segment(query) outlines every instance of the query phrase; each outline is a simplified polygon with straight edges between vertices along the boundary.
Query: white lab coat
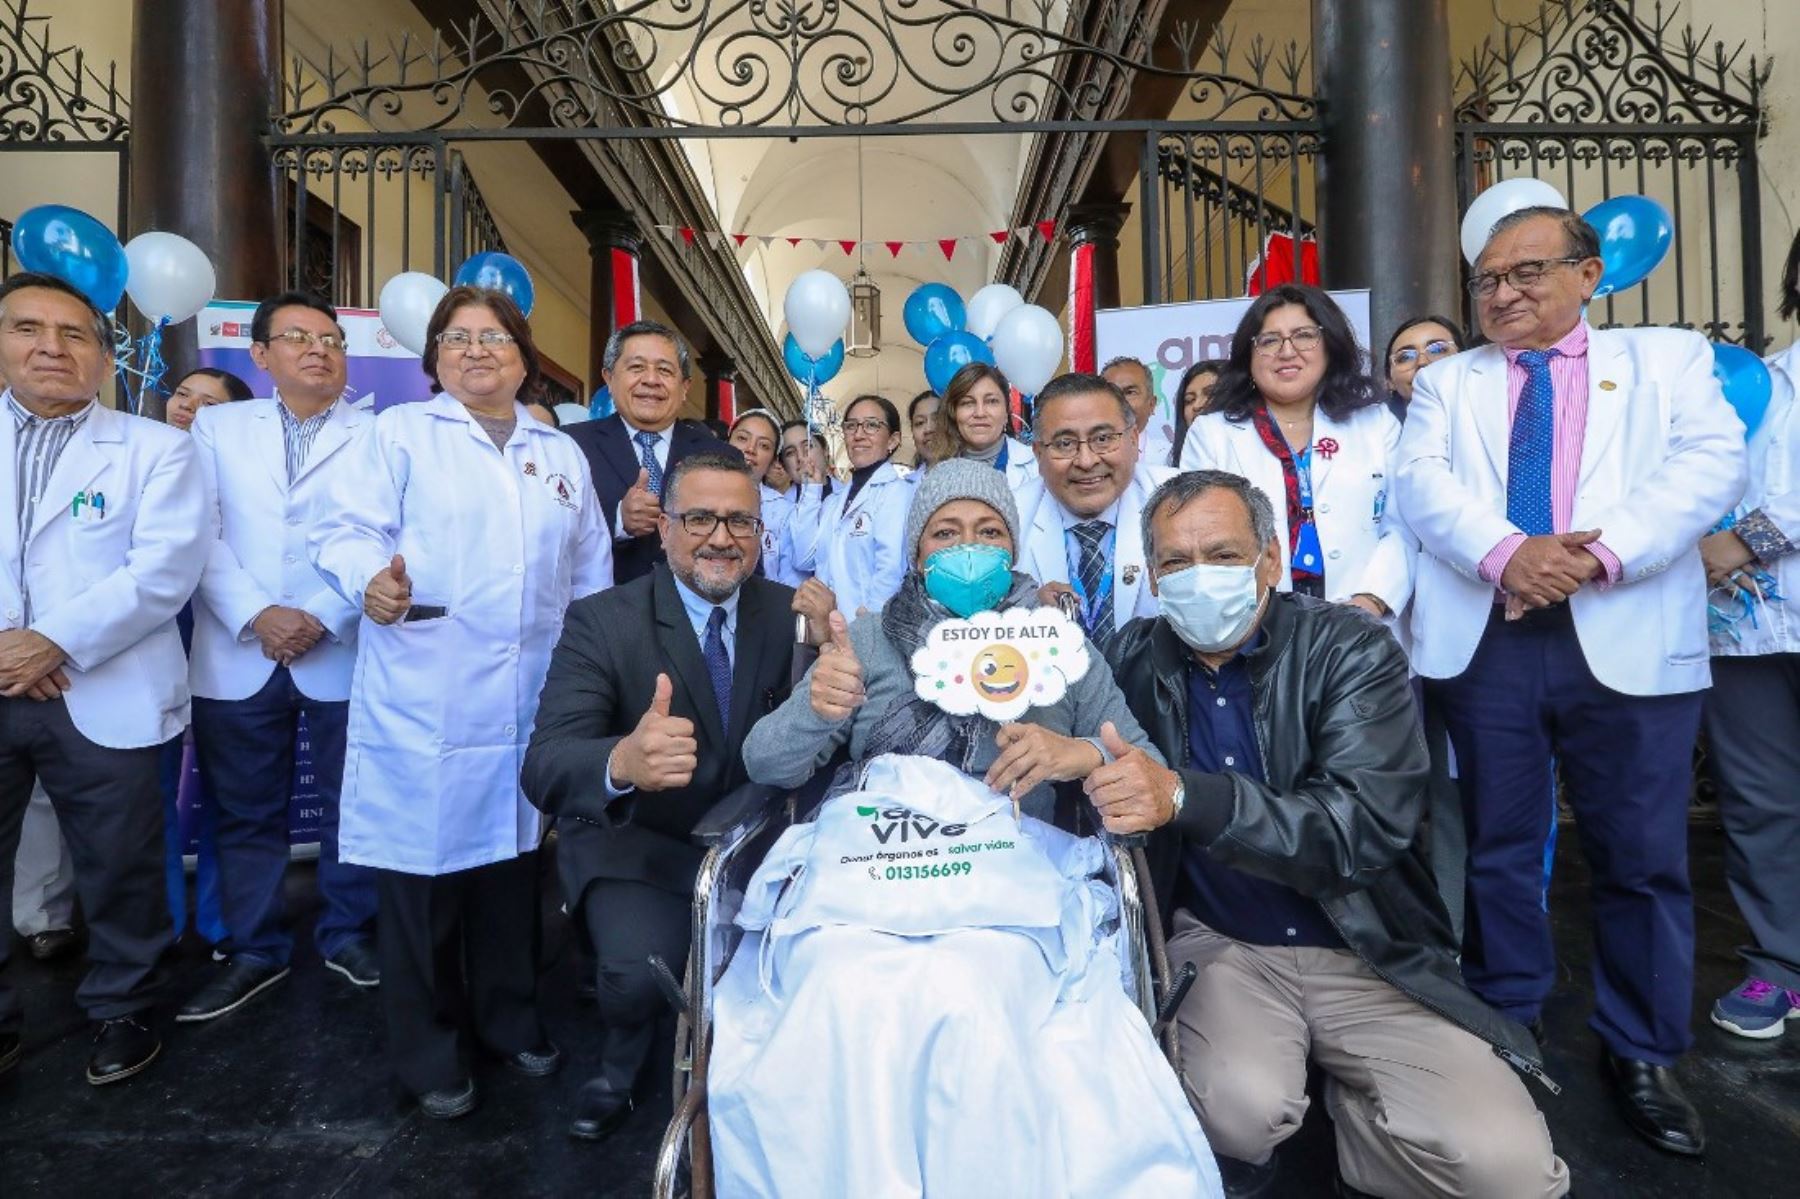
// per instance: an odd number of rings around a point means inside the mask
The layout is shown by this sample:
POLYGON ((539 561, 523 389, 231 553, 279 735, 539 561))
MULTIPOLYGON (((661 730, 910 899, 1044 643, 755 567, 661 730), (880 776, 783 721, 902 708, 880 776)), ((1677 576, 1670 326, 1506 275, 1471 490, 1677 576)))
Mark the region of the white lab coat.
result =
POLYGON ((207 564, 193 605, 194 629, 189 680, 195 695, 218 700, 243 700, 261 690, 275 668, 250 626, 255 617, 273 604, 306 610, 326 627, 324 636, 288 668, 297 689, 314 700, 332 702, 349 699, 360 607, 339 595, 314 568, 307 551, 307 538, 326 505, 331 479, 351 459, 351 445, 373 427, 374 417, 340 401, 316 436, 299 476, 290 484, 287 477, 284 428, 277 397, 202 408, 191 431, 206 483, 213 533, 207 564))
POLYGON ((382 412, 333 482, 329 508, 309 542, 314 563, 341 596, 360 605, 365 586, 398 553, 404 558, 415 606, 446 606, 446 617, 386 625, 362 620, 351 699, 339 837, 339 855, 348 863, 434 876, 510 859, 538 845, 539 819, 517 783, 548 662, 568 603, 612 585, 612 550, 584 455, 569 437, 518 412, 518 425, 501 453, 458 401, 443 394, 428 402, 399 405, 382 412))
MULTIPOLYGON (((1394 486, 1401 426, 1384 405, 1376 404, 1356 410, 1343 420, 1335 420, 1321 409, 1315 410, 1311 470, 1314 516, 1324 563, 1326 598, 1340 602, 1362 593, 1378 596, 1398 619, 1412 595, 1418 545, 1403 522, 1394 486), (1339 447, 1328 455, 1318 447, 1329 438, 1339 447)), ((1280 462, 1262 441, 1252 421, 1232 422, 1219 413, 1206 413, 1192 423, 1181 451, 1181 470, 1215 469, 1245 477, 1266 495, 1274 510, 1277 543, 1283 548, 1281 590, 1292 590, 1292 574, 1285 550, 1289 543, 1284 480, 1280 462)))
POLYGON ((1039 476, 1038 466, 1036 457, 1031 447, 1009 435, 1006 439, 1007 445, 1007 464, 1005 474, 1008 487, 1016 494, 1039 476))
MULTIPOLYGON (((1759 508, 1791 542, 1800 541, 1800 343, 1767 360, 1773 382, 1771 402, 1748 448, 1749 485, 1736 511, 1740 517, 1759 508)), ((1782 653, 1800 653, 1800 553, 1790 553, 1767 567, 1777 581, 1777 590, 1786 599, 1758 606, 1755 627, 1746 619, 1736 625, 1740 641, 1722 633, 1711 636, 1711 649, 1713 656, 1751 656, 1782 653)))
POLYGON ((23 627, 24 593, 28 584, 33 617, 30 627, 63 648, 70 687, 63 697, 75 728, 88 740, 111 749, 159 745, 182 731, 190 721, 187 665, 175 617, 194 591, 206 560, 208 534, 204 484, 194 450, 186 433, 96 404, 65 447, 48 482, 21 550, 17 522, 16 423, 0 392, 0 611, 6 629, 23 627), (76 495, 97 496, 104 502, 73 505, 76 495))
MULTIPOLYGON (((1589 406, 1572 520, 1574 530, 1595 529, 1623 567, 1621 581, 1608 589, 1585 585, 1569 599, 1586 665, 1603 685, 1628 695, 1674 694, 1703 689, 1710 681, 1704 571, 1696 544, 1743 495, 1747 478, 1744 430, 1712 374, 1713 354, 1703 336, 1678 329, 1591 330, 1588 351, 1589 406)), ((1422 542, 1412 620, 1413 668, 1428 678, 1453 678, 1468 666, 1485 632, 1495 599, 1494 584, 1479 578, 1479 563, 1505 538, 1520 531, 1506 517, 1506 477, 1510 439, 1507 364, 1499 346, 1487 346, 1433 363, 1419 372, 1400 445, 1399 496, 1406 521, 1422 542)))
POLYGON ((784 494, 764 485, 760 487, 761 517, 764 523, 761 558, 765 578, 796 589, 805 578, 793 567, 791 546, 787 539, 787 528, 795 511, 798 493, 784 494))
POLYGON ((831 495, 821 499, 822 484, 806 484, 790 524, 789 541, 794 550, 793 569, 814 575, 835 594, 838 610, 852 620, 860 608, 876 613, 896 593, 909 565, 908 548, 903 545, 905 524, 914 490, 890 461, 877 468, 846 511, 845 502, 851 487, 846 483, 834 483, 831 495))
MULTIPOLYGON (((1155 489, 1175 473, 1171 468, 1139 462, 1130 483, 1120 495, 1115 532, 1113 612, 1116 629, 1139 617, 1156 617, 1160 604, 1149 588, 1149 571, 1141 523, 1142 509, 1155 489)), ((1016 495, 1023 541, 1015 568, 1042 583, 1068 583, 1070 575, 1064 510, 1041 477, 1034 479, 1016 495)))

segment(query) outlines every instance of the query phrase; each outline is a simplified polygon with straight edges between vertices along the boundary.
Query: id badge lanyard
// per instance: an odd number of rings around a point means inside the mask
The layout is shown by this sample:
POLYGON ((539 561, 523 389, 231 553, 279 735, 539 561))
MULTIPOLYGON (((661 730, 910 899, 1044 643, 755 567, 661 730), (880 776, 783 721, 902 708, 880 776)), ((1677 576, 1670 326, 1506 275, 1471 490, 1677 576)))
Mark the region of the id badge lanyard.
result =
MULTIPOLYGON (((1092 635, 1095 631, 1093 626, 1105 603, 1113 596, 1116 569, 1109 569, 1103 576, 1098 590, 1094 596, 1088 596, 1083 582, 1080 578, 1080 570, 1069 571, 1071 589, 1079 600, 1083 627, 1092 635)), ((1116 525, 1107 532, 1102 544, 1102 551, 1107 562, 1114 562, 1117 530, 1116 525)))

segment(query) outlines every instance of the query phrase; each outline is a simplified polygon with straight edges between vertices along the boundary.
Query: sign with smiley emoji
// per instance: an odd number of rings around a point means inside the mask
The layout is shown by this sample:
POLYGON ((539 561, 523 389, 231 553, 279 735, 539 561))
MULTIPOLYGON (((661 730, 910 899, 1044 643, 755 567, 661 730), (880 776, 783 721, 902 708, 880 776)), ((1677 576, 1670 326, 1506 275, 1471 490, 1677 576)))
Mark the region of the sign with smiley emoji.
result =
POLYGON ((954 715, 980 714, 998 722, 1017 720, 1028 708, 1058 703, 1066 693, 1068 684, 1083 677, 1091 665, 1092 651, 1081 628, 1056 607, 977 613, 973 618, 947 620, 934 627, 911 659, 916 695, 954 715))

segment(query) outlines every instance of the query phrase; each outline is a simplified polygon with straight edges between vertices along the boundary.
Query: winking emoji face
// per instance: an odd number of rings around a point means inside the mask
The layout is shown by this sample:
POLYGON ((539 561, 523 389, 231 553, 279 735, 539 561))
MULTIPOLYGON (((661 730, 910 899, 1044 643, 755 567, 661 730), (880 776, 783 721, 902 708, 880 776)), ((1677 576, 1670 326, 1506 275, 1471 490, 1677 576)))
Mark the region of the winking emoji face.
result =
POLYGON ((1003 701, 1013 699, 1022 693, 1029 675, 1028 665, 1023 655, 1014 646, 1002 644, 983 649, 975 658, 971 667, 971 679, 978 694, 987 699, 1003 701))

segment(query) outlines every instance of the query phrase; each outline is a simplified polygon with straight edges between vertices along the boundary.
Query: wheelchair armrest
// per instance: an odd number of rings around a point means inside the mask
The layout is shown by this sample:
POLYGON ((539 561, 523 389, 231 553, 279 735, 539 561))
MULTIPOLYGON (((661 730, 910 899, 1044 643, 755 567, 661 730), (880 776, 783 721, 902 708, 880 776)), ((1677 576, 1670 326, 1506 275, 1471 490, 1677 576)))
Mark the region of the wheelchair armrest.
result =
POLYGON ((745 783, 732 791, 714 805, 696 824, 691 834, 693 840, 702 846, 715 847, 729 839, 732 833, 780 802, 782 796, 778 789, 752 783, 745 783))

